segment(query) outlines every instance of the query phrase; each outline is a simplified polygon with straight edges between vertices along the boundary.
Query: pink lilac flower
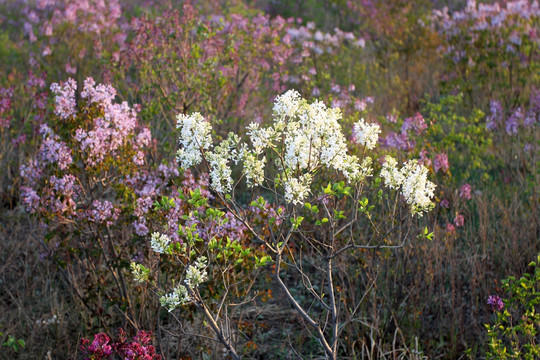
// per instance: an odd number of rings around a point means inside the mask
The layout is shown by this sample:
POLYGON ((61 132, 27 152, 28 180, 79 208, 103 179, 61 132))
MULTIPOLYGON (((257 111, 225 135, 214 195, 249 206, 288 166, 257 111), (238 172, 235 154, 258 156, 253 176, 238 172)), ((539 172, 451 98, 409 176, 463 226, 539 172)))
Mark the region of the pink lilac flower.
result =
POLYGON ((386 118, 389 122, 394 123, 398 122, 397 121, 397 116, 394 114, 389 114, 391 113, 387 114, 386 118))
POLYGON ((9 88, 0 88, 0 128, 8 128, 10 124, 11 118, 10 114, 12 105, 13 93, 13 89, 9 88))
POLYGON ((498 296, 496 295, 491 295, 488 297, 487 304, 491 306, 493 311, 499 311, 503 310, 504 306, 503 300, 498 296))
POLYGON ((471 191, 472 189, 470 184, 467 183, 463 185, 462 186, 459 191, 459 197, 465 200, 470 200, 472 197, 471 191))
POLYGON ((367 106, 367 104, 365 100, 356 99, 354 105, 356 110, 361 112, 365 110, 367 106))
POLYGON ((49 89, 55 94, 55 114, 63 119, 67 119, 75 115, 76 111, 75 94, 77 87, 76 82, 71 78, 64 82, 59 84, 54 82, 49 89))
POLYGON ((453 233, 457 230, 456 229, 453 224, 449 223, 446 224, 446 229, 447 233, 453 233))
POLYGON ((448 173, 449 167, 448 157, 446 153, 438 153, 440 154, 436 154, 434 161, 433 160, 435 172, 437 172, 440 170, 444 173, 448 173))
POLYGON ((464 216, 460 214, 459 214, 455 217, 454 222, 454 223, 456 227, 460 227, 464 225, 464 216))
POLYGON ((93 127, 86 129, 79 128, 75 131, 74 138, 79 144, 81 150, 87 153, 87 162, 90 166, 94 166, 104 161, 107 156, 115 155, 117 150, 127 143, 131 144, 135 151, 135 155, 131 160, 137 165, 142 165, 144 162, 143 148, 148 146, 151 141, 151 136, 150 132, 147 128, 143 128, 137 136, 136 131, 137 125, 136 114, 136 110, 129 107, 126 102, 119 104, 113 103, 117 91, 109 85, 100 84, 96 86, 93 78, 87 78, 84 83, 84 88, 80 96, 91 105, 96 104, 103 112, 103 116, 95 118, 93 123, 93 127))
POLYGON ((430 167, 432 163, 431 159, 429 159, 427 150, 426 149, 422 149, 419 154, 420 160, 419 158, 419 163, 427 167, 430 167))

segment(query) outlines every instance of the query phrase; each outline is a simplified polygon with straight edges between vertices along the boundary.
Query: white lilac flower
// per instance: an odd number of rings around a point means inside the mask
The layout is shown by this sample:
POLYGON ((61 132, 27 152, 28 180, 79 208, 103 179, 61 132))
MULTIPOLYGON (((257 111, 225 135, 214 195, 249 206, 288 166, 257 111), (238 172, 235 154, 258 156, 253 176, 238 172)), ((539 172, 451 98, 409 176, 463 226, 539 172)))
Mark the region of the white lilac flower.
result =
POLYGON ((185 280, 184 281, 189 287, 194 288, 200 284, 208 279, 208 275, 206 269, 206 263, 207 259, 204 257, 199 257, 195 262, 195 263, 189 266, 186 272, 185 280))
POLYGON ((261 158, 263 159, 258 159, 257 155, 244 149, 242 156, 243 162, 243 173, 246 178, 246 180, 248 187, 251 187, 262 184, 264 180, 264 169, 266 161, 266 157, 261 158))
POLYGON ((369 149, 373 149, 376 145, 378 140, 378 136, 381 132, 379 124, 371 124, 365 123, 364 119, 362 119, 354 125, 354 132, 355 138, 357 143, 364 145, 369 149))
POLYGON ((240 159, 236 151, 236 147, 239 141, 238 137, 230 132, 228 139, 222 141, 219 146, 215 147, 214 152, 208 152, 205 154, 209 164, 210 168, 211 187, 216 191, 220 193, 227 193, 231 191, 233 182, 232 176, 232 169, 228 164, 229 160, 236 162, 240 159))
POLYGON ((182 168, 186 169, 200 163, 202 159, 201 151, 207 150, 212 146, 211 131, 211 125, 206 121, 200 113, 194 113, 189 115, 179 114, 177 117, 177 127, 181 132, 179 140, 181 147, 177 152, 177 159, 182 168))
POLYGON ((264 149, 272 145, 272 141, 276 134, 275 130, 271 127, 265 128, 260 128, 258 123, 251 123, 247 129, 247 135, 251 138, 252 145, 256 154, 261 154, 264 149))
POLYGON ((428 211, 432 209, 434 204, 431 200, 434 195, 435 184, 427 179, 428 169, 423 165, 419 164, 417 160, 411 160, 405 163, 401 169, 397 169, 397 161, 390 156, 386 156, 385 162, 381 171, 381 175, 385 181, 385 185, 394 189, 400 189, 406 201, 411 207, 411 212, 422 217, 422 212, 428 211))
POLYGON ((191 299, 185 286, 179 285, 170 293, 164 295, 160 297, 160 304, 164 307, 170 312, 182 305, 183 305, 191 301, 191 299))
POLYGON ((299 107, 303 101, 299 93, 295 90, 290 90, 283 94, 284 95, 277 96, 274 102, 273 112, 275 116, 278 121, 282 120, 286 117, 290 117, 294 115, 299 107))
POLYGON ((365 178, 373 175, 372 161, 371 157, 365 157, 361 164, 357 157, 353 155, 343 155, 343 161, 337 169, 342 172, 349 182, 362 182, 365 178))
POLYGON ((288 122, 285 131, 285 153, 284 160, 286 168, 297 170, 312 170, 319 166, 330 166, 336 169, 340 169, 343 162, 343 156, 346 151, 346 142, 338 122, 341 117, 341 112, 339 108, 328 109, 322 102, 316 101, 311 104, 304 104, 298 107, 295 119, 288 122))
POLYGON ((159 232, 154 232, 151 236, 151 248, 156 252, 161 254, 165 252, 165 251, 168 247, 171 241, 169 237, 167 235, 158 233, 159 232))
POLYGON ((434 195, 435 184, 427 179, 428 170, 425 166, 421 165, 415 160, 409 160, 401 170, 404 178, 402 185, 402 192, 407 203, 411 206, 411 210, 413 214, 416 213, 421 217, 423 211, 427 211, 433 208, 434 204, 431 200, 434 195))
POLYGON ((133 261, 130 265, 131 270, 136 282, 142 283, 148 281, 149 274, 149 270, 141 264, 138 264, 134 262, 133 261))
POLYGON ((397 167, 398 163, 393 157, 387 155, 385 158, 385 162, 382 167, 380 175, 384 180, 386 186, 392 189, 398 189, 401 185, 404 179, 403 175, 397 167))
POLYGON ((284 181, 285 195, 285 200, 295 205, 303 202, 303 201, 309 194, 312 177, 308 174, 304 174, 298 179, 294 178, 290 178, 284 181))

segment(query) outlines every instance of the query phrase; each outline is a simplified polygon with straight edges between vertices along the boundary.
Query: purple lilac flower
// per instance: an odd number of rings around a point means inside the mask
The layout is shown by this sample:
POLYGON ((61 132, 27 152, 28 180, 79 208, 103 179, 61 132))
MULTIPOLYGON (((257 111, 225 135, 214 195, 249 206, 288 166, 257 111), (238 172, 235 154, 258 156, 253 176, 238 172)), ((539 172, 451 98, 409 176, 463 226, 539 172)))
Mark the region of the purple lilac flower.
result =
POLYGON ((487 304, 491 306, 494 311, 500 311, 504 308, 504 304, 502 299, 499 296, 495 295, 491 295, 488 297, 487 304))
POLYGON ((422 133, 427 127, 427 125, 424 118, 420 113, 416 113, 413 117, 410 117, 405 119, 401 129, 402 134, 403 133, 408 133, 410 129, 414 129, 418 135, 422 133))
POLYGON ((446 199, 442 199, 439 204, 442 207, 448 209, 450 208, 450 204, 448 200, 446 199))
POLYGON ((140 236, 144 236, 148 234, 149 231, 145 223, 143 222, 134 222, 133 224, 135 229, 135 233, 140 236))
POLYGON ((398 134, 394 132, 390 132, 387 136, 382 142, 385 146, 393 148, 400 150, 408 150, 414 147, 414 142, 410 139, 406 133, 402 133, 398 134))
POLYGON ((491 100, 490 103, 490 108, 491 114, 487 117, 486 128, 489 131, 494 131, 498 128, 498 124, 501 122, 502 118, 503 111, 502 106, 500 102, 495 100, 491 100))
POLYGON ((505 128, 508 135, 513 135, 517 134, 520 122, 524 117, 523 113, 520 108, 516 108, 518 109, 515 109, 511 116, 508 117, 505 128))

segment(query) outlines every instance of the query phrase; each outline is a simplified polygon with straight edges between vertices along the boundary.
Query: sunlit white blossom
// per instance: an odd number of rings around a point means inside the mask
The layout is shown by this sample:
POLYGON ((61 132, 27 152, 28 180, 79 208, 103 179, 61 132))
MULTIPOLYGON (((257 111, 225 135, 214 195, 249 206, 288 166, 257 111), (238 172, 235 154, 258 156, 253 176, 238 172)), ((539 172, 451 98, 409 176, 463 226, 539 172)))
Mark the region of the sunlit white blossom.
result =
POLYGON ((392 157, 388 155, 385 158, 385 162, 382 167, 380 174, 384 180, 387 187, 394 189, 398 189, 401 185, 403 181, 403 176, 398 168, 398 164, 396 160, 392 157))
POLYGON ((237 162, 239 159, 236 149, 239 139, 235 134, 230 133, 228 138, 224 140, 217 146, 215 148, 213 152, 208 152, 205 154, 210 166, 210 172, 211 186, 216 192, 223 193, 227 193, 231 191, 233 183, 232 174, 232 170, 229 165, 229 161, 237 162))
POLYGON ((300 95, 296 90, 290 90, 283 94, 284 95, 277 96, 274 102, 273 112, 277 119, 282 119, 287 116, 290 117, 294 115, 299 107, 303 100, 300 95))
POLYGON ((422 216, 422 212, 430 210, 434 205, 431 200, 434 195, 435 184, 427 179, 428 170, 425 166, 421 165, 415 160, 409 160, 404 166, 401 171, 404 178, 402 185, 402 192, 406 201, 411 207, 412 213, 416 213, 420 216, 422 216))
POLYGON ((177 117, 177 127, 180 131, 179 144, 180 142, 181 147, 177 152, 177 158, 182 168, 186 169, 192 166, 199 164, 202 160, 201 150, 207 150, 212 146, 211 131, 211 126, 209 122, 205 121, 202 115, 198 112, 189 115, 179 114, 177 117))
POLYGON ((189 287, 194 288, 208 279, 208 275, 206 270, 207 264, 206 265, 207 259, 204 257, 199 257, 195 262, 195 263, 189 266, 186 272, 185 280, 184 281, 189 287))
POLYGON ((266 128, 260 128, 259 123, 251 123, 247 128, 247 134, 250 138, 253 147, 256 154, 261 154, 265 148, 269 147, 272 143, 272 140, 276 133, 275 133, 274 129, 270 127, 266 128))
POLYGON ((381 132, 379 124, 369 124, 364 121, 364 119, 362 119, 354 125, 354 133, 356 142, 362 145, 365 145, 367 149, 372 149, 376 146, 380 132, 381 132))
POLYGON ((134 278, 136 282, 143 283, 147 281, 148 281, 149 271, 148 269, 141 264, 138 264, 134 262, 133 261, 130 265, 131 270, 134 278))
POLYGON ((264 180, 264 169, 266 161, 266 157, 258 158, 257 155, 245 150, 242 155, 243 163, 243 173, 246 178, 247 185, 250 187, 261 184, 264 180))
POLYGON ((284 181, 285 194, 284 196, 286 201, 295 204, 303 203, 304 200, 309 194, 311 182, 311 177, 308 173, 298 178, 290 178, 284 181))
POLYGON ((170 312, 179 307, 191 301, 191 299, 185 286, 179 285, 170 293, 164 295, 160 297, 160 304, 164 307, 170 312))
POLYGON ((158 233, 159 232, 154 232, 151 236, 151 247, 155 252, 160 253, 160 254, 165 252, 165 251, 168 247, 171 241, 170 239, 167 235, 158 233))

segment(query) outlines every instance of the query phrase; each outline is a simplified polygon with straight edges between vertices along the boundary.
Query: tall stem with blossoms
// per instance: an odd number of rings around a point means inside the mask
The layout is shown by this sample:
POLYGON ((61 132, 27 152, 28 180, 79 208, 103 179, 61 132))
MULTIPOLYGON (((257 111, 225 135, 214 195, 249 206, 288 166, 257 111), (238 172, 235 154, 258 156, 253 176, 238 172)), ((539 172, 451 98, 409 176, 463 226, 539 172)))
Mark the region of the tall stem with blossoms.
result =
MULTIPOLYGON (((337 359, 339 355, 339 340, 348 325, 356 319, 363 297, 353 304, 345 304, 341 294, 350 284, 343 283, 342 274, 361 249, 399 248, 409 237, 408 214, 421 216, 433 207, 432 198, 435 185, 427 179, 427 169, 415 160, 410 160, 400 167, 395 159, 386 156, 380 175, 391 192, 385 193, 379 176, 373 179, 376 165, 367 154, 375 149, 380 130, 378 125, 359 121, 354 127, 356 141, 361 149, 359 156, 352 154, 340 125, 341 113, 340 108, 328 108, 320 101, 309 103, 293 90, 275 98, 272 123, 266 126, 254 123, 247 126, 246 141, 232 133, 218 144, 214 145, 211 126, 199 113, 177 115, 181 147, 178 151, 177 160, 183 169, 201 166, 209 171, 212 188, 217 196, 212 206, 229 212, 251 232, 256 243, 262 244, 273 263, 273 276, 282 293, 303 320, 309 332, 317 338, 322 350, 328 359, 337 359), (264 209, 270 201, 278 211, 268 222, 280 224, 265 232, 252 222, 246 209, 247 205, 264 209), (285 274, 294 271, 299 274, 302 284, 289 284, 285 274), (381 207, 391 215, 383 217, 373 211, 374 207, 381 207), (251 191, 251 202, 245 202, 243 193, 251 191), (309 254, 312 260, 307 262, 304 254, 309 254)), ((175 292, 192 300, 205 301, 189 289, 190 282, 186 281, 188 289, 175 292)), ((190 276, 190 266, 187 270, 186 279, 190 276)))

